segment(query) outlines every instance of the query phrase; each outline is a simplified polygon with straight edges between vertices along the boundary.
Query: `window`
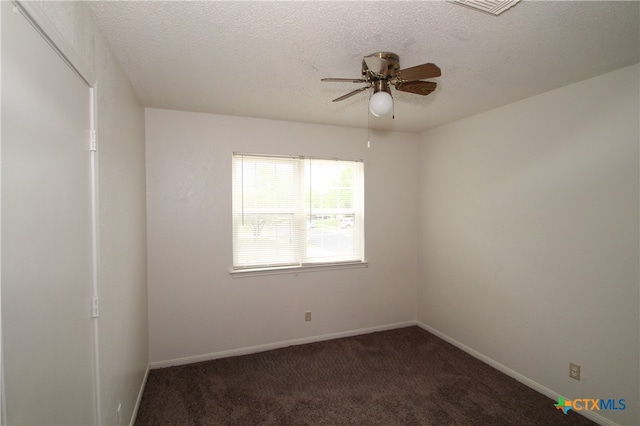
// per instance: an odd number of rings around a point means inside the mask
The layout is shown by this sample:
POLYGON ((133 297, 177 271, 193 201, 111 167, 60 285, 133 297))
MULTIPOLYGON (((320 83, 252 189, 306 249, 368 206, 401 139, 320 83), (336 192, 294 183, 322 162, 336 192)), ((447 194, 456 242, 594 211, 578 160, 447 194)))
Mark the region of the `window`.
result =
POLYGON ((325 160, 295 157, 285 157, 242 154, 233 154, 233 270, 289 267, 360 262, 364 261, 364 177, 362 161, 325 160))

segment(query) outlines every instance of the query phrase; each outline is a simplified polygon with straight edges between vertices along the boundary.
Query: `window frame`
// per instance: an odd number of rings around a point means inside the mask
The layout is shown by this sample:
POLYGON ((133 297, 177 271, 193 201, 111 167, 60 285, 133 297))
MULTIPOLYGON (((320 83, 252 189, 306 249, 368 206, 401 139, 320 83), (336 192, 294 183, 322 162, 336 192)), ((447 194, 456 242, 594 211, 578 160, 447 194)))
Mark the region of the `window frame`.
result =
MULTIPOLYGON (((368 263, 365 256, 365 173, 363 160, 284 155, 260 154, 241 152, 232 152, 232 264, 229 271, 231 275, 236 276, 263 275, 268 274, 308 272, 329 269, 346 269, 367 267, 368 263), (237 175, 236 162, 238 157, 256 158, 262 157, 267 160, 273 159, 275 164, 278 159, 297 161, 297 172, 298 197, 297 201, 301 208, 294 213, 292 229, 296 229, 296 234, 300 242, 297 246, 296 262, 277 264, 236 265, 238 234, 237 230, 238 224, 237 175), (360 163, 358 173, 354 179, 354 188, 359 189, 352 197, 354 222, 359 222, 359 226, 355 227, 353 232, 355 258, 340 260, 340 256, 328 261, 322 261, 317 257, 308 257, 306 242, 310 232, 307 221, 313 217, 313 208, 312 204, 305 194, 305 174, 313 161, 328 162, 341 161, 347 163, 360 163)), ((241 210, 245 212, 244 193, 242 192, 241 210)), ((341 207, 337 206, 332 210, 339 211, 341 207)), ((338 221, 338 213, 333 213, 338 221)))

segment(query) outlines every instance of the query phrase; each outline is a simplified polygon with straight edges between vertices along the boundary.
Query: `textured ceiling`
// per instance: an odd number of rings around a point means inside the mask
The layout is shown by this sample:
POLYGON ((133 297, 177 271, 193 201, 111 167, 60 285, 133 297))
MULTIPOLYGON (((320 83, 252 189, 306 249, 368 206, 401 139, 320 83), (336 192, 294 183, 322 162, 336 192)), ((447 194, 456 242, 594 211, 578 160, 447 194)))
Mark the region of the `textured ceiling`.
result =
POLYGON ((100 28, 145 106, 159 108, 294 121, 417 132, 640 62, 640 2, 586 1, 534 1, 524 0, 497 17, 445 1, 353 2, 259 2, 123 1, 89 2, 100 28), (336 104, 330 101, 362 85, 351 83, 329 83, 319 81, 324 77, 360 78, 362 56, 380 51, 399 53, 401 69, 431 61, 441 68, 443 76, 430 80, 439 83, 436 91, 427 97, 394 91, 395 119, 368 117, 368 90, 336 104))

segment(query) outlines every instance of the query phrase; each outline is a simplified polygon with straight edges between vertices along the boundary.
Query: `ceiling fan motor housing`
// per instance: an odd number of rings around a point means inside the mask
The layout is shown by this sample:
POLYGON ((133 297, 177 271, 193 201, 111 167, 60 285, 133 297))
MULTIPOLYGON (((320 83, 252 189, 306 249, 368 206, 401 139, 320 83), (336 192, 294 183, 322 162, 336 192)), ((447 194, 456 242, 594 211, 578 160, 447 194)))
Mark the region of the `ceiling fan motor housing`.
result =
POLYGON ((388 80, 396 76, 400 68, 399 57, 397 54, 390 52, 378 52, 364 57, 362 64, 362 75, 367 76, 368 73, 372 81, 384 79, 382 80, 388 80))

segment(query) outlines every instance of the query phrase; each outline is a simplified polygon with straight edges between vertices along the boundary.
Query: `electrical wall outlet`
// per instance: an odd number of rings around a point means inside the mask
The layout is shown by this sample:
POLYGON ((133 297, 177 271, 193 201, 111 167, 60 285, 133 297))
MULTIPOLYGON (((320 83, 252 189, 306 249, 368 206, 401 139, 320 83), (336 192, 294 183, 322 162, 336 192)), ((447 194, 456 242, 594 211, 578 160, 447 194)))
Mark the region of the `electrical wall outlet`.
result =
POLYGON ((570 363, 570 371, 569 376, 574 379, 579 381, 580 379, 580 372, 581 368, 580 365, 574 364, 575 363, 570 363))
POLYGON ((311 311, 306 311, 305 314, 305 320, 306 322, 310 322, 311 320, 311 311))

